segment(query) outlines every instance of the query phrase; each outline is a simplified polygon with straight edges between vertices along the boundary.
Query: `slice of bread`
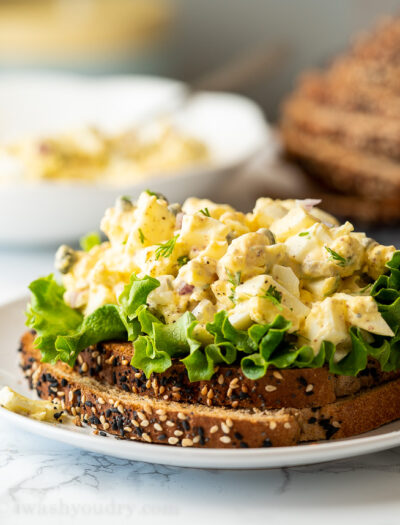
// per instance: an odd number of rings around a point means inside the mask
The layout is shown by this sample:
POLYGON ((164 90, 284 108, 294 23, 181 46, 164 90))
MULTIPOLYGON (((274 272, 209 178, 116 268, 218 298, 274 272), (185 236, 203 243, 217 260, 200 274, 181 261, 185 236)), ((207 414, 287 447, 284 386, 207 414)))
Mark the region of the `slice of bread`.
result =
POLYGON ((368 152, 361 152, 348 147, 323 136, 314 136, 294 126, 283 122, 282 131, 287 152, 298 160, 302 165, 306 166, 308 171, 323 182, 341 192, 346 192, 377 199, 387 198, 394 199, 400 199, 400 164, 386 158, 376 156, 368 152))
POLYGON ((331 82, 337 82, 338 84, 367 85, 373 87, 382 87, 386 89, 394 95, 398 95, 400 90, 399 75, 400 71, 398 62, 382 64, 382 62, 375 59, 366 59, 350 55, 344 55, 337 58, 326 72, 326 77, 331 82))
POLYGON ((79 374, 63 363, 52 365, 38 362, 37 355, 29 356, 25 349, 22 354, 28 359, 25 371, 32 387, 42 399, 59 399, 63 409, 76 416, 76 424, 87 423, 96 433, 105 432, 116 435, 120 438, 187 447, 199 447, 222 448, 286 446, 308 441, 347 437, 371 430, 400 417, 400 379, 395 379, 379 386, 364 389, 357 393, 320 407, 294 408, 284 408, 277 410, 237 409, 204 406, 198 403, 187 403, 154 399, 142 394, 129 393, 79 374))
POLYGON ((308 194, 324 199, 323 207, 329 212, 368 223, 377 222, 389 223, 400 220, 400 83, 399 78, 400 16, 379 22, 372 30, 357 38, 356 42, 344 53, 335 58, 327 67, 319 71, 310 71, 302 76, 296 88, 284 105, 281 122, 281 131, 288 159, 292 160, 322 188, 308 194))
POLYGON ((379 61, 383 64, 392 63, 398 63, 398 49, 400 45, 400 16, 387 16, 381 18, 372 30, 363 32, 356 38, 351 50, 351 54, 359 59, 379 61))
MULTIPOLYGON (((371 387, 399 377, 400 373, 386 373, 381 371, 377 362, 370 360, 368 367, 359 377, 337 376, 330 373, 326 367, 317 369, 286 369, 282 370, 270 369, 263 378, 253 381, 245 377, 238 366, 221 366, 211 381, 190 382, 185 368, 179 361, 175 361, 172 367, 163 374, 153 374, 149 380, 144 374, 130 365, 134 350, 132 343, 106 342, 87 348, 79 356, 74 370, 82 376, 91 377, 106 385, 112 386, 124 391, 159 399, 202 404, 209 406, 221 406, 235 408, 277 409, 286 407, 301 408, 325 405, 336 401, 338 397, 349 395, 358 392, 361 388, 371 387)), ((21 356, 23 368, 29 371, 30 359, 40 360, 40 352, 34 348, 34 335, 28 331, 22 338, 21 343, 22 352, 21 356)))
POLYGON ((331 78, 327 78, 320 73, 309 73, 304 75, 298 89, 295 95, 299 94, 323 105, 339 108, 347 111, 365 113, 372 113, 384 117, 396 119, 400 118, 400 97, 391 90, 384 86, 378 85, 371 85, 363 83, 356 85, 341 79, 331 78))
POLYGON ((293 126, 313 136, 321 136, 343 145, 347 148, 353 148, 357 150, 364 150, 371 154, 388 157, 398 161, 400 157, 400 124, 398 120, 390 119, 372 114, 344 111, 340 109, 319 104, 304 97, 294 97, 286 103, 284 110, 284 125, 293 126))

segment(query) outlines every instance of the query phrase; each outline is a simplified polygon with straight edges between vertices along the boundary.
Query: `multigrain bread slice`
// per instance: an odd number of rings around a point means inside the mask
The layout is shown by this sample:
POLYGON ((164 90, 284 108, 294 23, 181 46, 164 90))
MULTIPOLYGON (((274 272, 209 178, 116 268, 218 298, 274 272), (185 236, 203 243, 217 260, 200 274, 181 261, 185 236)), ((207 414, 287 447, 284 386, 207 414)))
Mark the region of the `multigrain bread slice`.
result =
POLYGON ((396 119, 400 118, 400 97, 390 89, 383 85, 371 85, 364 83, 359 83, 355 85, 349 81, 337 79, 327 78, 323 74, 314 72, 303 76, 298 89, 297 93, 314 101, 324 105, 343 109, 351 112, 370 113, 376 114, 384 117, 396 119))
POLYGON ((399 117, 400 101, 398 96, 399 80, 399 71, 398 58, 400 46, 400 17, 397 16, 382 20, 370 31, 358 36, 353 45, 346 54, 338 57, 325 72, 308 75, 299 87, 299 91, 323 103, 352 110, 379 113, 395 118, 399 117))
POLYGON ((379 60, 362 58, 352 55, 345 55, 336 59, 326 73, 326 78, 331 82, 335 82, 342 84, 351 84, 355 85, 364 84, 374 87, 383 87, 393 92, 394 95, 399 94, 400 88, 399 75, 400 71, 398 62, 392 63, 383 63, 379 60))
POLYGON ((348 147, 323 136, 314 136, 294 126, 283 122, 282 131, 287 153, 293 157, 313 175, 338 191, 351 193, 377 199, 400 199, 400 164, 388 159, 376 156, 365 151, 361 152, 348 147))
POLYGON ((42 399, 59 399, 63 409, 75 416, 77 424, 87 423, 96 433, 105 432, 127 439, 186 447, 229 448, 250 448, 294 445, 301 442, 348 437, 368 431, 400 418, 400 378, 376 387, 365 389, 356 394, 324 406, 299 409, 292 408, 260 411, 256 410, 231 409, 153 399, 143 395, 126 393, 87 377, 83 377, 63 364, 57 366, 31 361, 36 365, 34 373, 29 376, 32 386, 42 399))
MULTIPOLYGON (((208 406, 221 406, 233 408, 279 409, 285 407, 300 408, 321 406, 335 401, 340 397, 356 393, 363 388, 375 386, 393 379, 400 377, 400 372, 387 373, 381 371, 377 362, 372 359, 367 367, 358 377, 338 376, 330 373, 327 367, 316 369, 286 369, 282 370, 270 369, 263 378, 256 381, 246 378, 238 366, 221 366, 212 380, 190 383, 186 370, 181 362, 176 361, 170 369, 161 374, 155 374, 148 380, 142 372, 129 365, 134 352, 132 343, 106 342, 88 348, 79 354, 75 369, 81 376, 92 377, 101 383, 121 390, 162 400, 204 404, 208 406)), ((27 372, 32 368, 31 364, 40 361, 40 353, 34 346, 35 335, 28 331, 21 339, 21 361, 23 369, 27 372)))
POLYGON ((351 54, 359 59, 379 61, 382 63, 398 63, 398 51, 400 44, 400 16, 388 16, 380 19, 373 29, 360 34, 355 40, 351 50, 351 54))
POLYGON ((123 438, 163 444, 220 448, 243 447, 281 446, 296 444, 300 437, 301 430, 294 416, 283 409, 273 411, 257 412, 204 406, 200 404, 192 404, 152 399, 146 396, 123 392, 87 377, 83 377, 66 367, 40 364, 32 377, 32 385, 42 399, 60 398, 63 408, 74 415, 78 415, 81 421, 88 424, 95 430, 108 432, 123 438))
POLYGON ((400 121, 367 113, 351 112, 320 104, 301 96, 294 96, 285 104, 283 122, 284 126, 292 126, 310 135, 318 137, 322 136, 346 147, 366 151, 370 154, 389 157, 398 161, 400 157, 400 121))
POLYGON ((303 168, 306 173, 326 187, 325 193, 316 191, 316 196, 324 198, 324 206, 331 212, 369 222, 390 222, 400 218, 400 100, 399 62, 400 40, 400 17, 395 17, 377 24, 373 30, 361 36, 346 53, 338 57, 323 71, 311 71, 303 76, 294 92, 284 105, 281 130, 288 158, 303 168), (362 203, 358 201, 357 197, 363 197, 362 203))

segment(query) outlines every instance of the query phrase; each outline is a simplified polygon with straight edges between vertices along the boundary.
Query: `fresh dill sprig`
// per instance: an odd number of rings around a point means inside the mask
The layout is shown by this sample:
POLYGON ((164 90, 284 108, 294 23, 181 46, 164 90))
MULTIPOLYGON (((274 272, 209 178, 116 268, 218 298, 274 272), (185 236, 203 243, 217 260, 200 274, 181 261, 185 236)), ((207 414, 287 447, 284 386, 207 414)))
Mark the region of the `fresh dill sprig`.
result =
POLYGON ((228 282, 232 284, 231 293, 229 297, 230 300, 234 303, 236 302, 235 295, 236 288, 239 284, 240 286, 241 276, 241 272, 239 271, 235 272, 234 274, 226 269, 228 277, 228 282))
POLYGON ((162 243, 158 244, 158 248, 155 250, 156 260, 157 260, 161 257, 165 257, 163 258, 169 257, 172 253, 174 249, 179 233, 172 238, 164 243, 162 243))
POLYGON ((347 258, 344 257, 339 254, 338 253, 327 246, 325 246, 326 251, 330 254, 329 260, 336 262, 337 265, 343 267, 349 264, 351 260, 351 257, 347 258))
POLYGON ((207 217, 211 217, 209 210, 206 206, 204 209, 199 210, 199 212, 203 214, 203 215, 207 217))
POLYGON ((180 268, 185 265, 189 262, 189 256, 187 255, 183 255, 179 257, 178 258, 177 260, 178 266, 180 268))
POLYGON ((270 285, 263 296, 260 297, 267 299, 280 309, 282 310, 281 302, 282 300, 282 293, 278 291, 276 287, 272 285, 270 285))
POLYGON ((141 228, 139 228, 138 231, 141 244, 144 244, 145 240, 145 237, 141 228))

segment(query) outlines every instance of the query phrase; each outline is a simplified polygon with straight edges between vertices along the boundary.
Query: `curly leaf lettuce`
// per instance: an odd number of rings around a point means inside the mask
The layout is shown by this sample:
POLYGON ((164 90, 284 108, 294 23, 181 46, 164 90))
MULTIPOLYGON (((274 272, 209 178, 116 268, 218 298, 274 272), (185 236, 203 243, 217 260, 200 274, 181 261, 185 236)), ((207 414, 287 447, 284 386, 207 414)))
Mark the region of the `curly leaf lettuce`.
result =
POLYGON ((118 299, 124 314, 130 320, 137 318, 137 311, 140 306, 146 304, 148 296, 153 290, 160 286, 160 283, 157 279, 147 276, 141 279, 136 276, 136 274, 132 274, 129 284, 125 286, 123 291, 118 299))
POLYGON ((69 335, 75 332, 79 328, 83 321, 83 315, 78 311, 73 309, 66 305, 63 299, 64 288, 56 282, 52 274, 49 276, 35 280, 29 286, 31 293, 31 301, 26 312, 27 318, 26 324, 37 333, 37 337, 35 340, 35 346, 41 350, 43 361, 52 363, 56 363, 61 357, 55 346, 56 339, 61 334, 69 335))
POLYGON ((73 366, 79 353, 87 347, 103 341, 114 340, 126 340, 126 330, 119 313, 118 308, 114 305, 105 305, 95 310, 92 314, 85 317, 81 325, 71 335, 60 335, 56 338, 55 347, 59 355, 59 359, 65 362, 71 366, 73 366))
POLYGON ((243 357, 241 361, 241 366, 244 374, 249 378, 255 380, 264 376, 269 366, 274 366, 278 368, 299 367, 308 367, 312 366, 315 359, 314 353, 311 347, 303 346, 297 349, 289 344, 284 338, 287 333, 291 323, 281 316, 279 314, 272 323, 264 325, 253 325, 249 330, 250 337, 258 344, 258 351, 248 356, 243 357))
POLYGON ((128 335, 128 341, 135 341, 141 332, 141 325, 138 318, 141 307, 145 305, 149 294, 160 285, 159 281, 149 276, 145 276, 142 280, 133 273, 130 279, 130 283, 125 286, 123 291, 118 299, 119 303, 119 313, 128 335))
POLYGON ((96 310, 91 314, 85 317, 77 310, 66 305, 63 299, 64 288, 56 282, 52 274, 44 278, 41 278, 31 283, 29 287, 31 291, 31 300, 27 312, 27 325, 36 331, 38 337, 35 340, 35 346, 42 352, 42 360, 53 364, 60 360, 73 366, 79 353, 88 346, 111 339, 126 340, 126 330, 119 313, 118 308, 114 305, 106 305, 96 310))
POLYGON ((161 351, 156 349, 152 340, 149 336, 139 336, 135 342, 135 351, 131 363, 132 366, 144 372, 147 378, 151 376, 152 373, 161 373, 168 369, 172 364, 171 358, 167 352, 161 351))
POLYGON ((166 324, 161 321, 151 313, 146 305, 141 305, 138 310, 137 318, 141 328, 142 333, 146 334, 145 336, 141 335, 135 342, 135 351, 131 361, 132 366, 144 371, 148 378, 152 372, 163 372, 171 366, 172 362, 172 358, 181 356, 195 351, 200 347, 200 343, 192 337, 193 330, 197 323, 193 314, 187 312, 179 318, 176 323, 166 324))
POLYGON ((101 238, 99 233, 97 232, 90 232, 84 236, 80 239, 80 245, 82 250, 86 252, 89 252, 93 247, 101 244, 101 238))

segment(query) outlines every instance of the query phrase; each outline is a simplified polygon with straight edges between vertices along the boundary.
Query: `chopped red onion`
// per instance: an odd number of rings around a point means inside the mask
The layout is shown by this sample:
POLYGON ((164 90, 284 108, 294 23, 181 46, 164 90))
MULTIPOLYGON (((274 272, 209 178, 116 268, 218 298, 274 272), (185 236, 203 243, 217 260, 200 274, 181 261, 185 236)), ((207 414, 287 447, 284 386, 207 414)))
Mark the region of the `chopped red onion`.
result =
POLYGON ((323 201, 320 199, 304 199, 300 200, 295 201, 300 205, 307 211, 311 211, 311 209, 321 203, 323 201))
POLYGON ((177 229, 181 229, 183 220, 184 213, 182 212, 181 212, 176 215, 176 219, 175 228, 177 229))
POLYGON ((179 289, 178 291, 179 295, 187 295, 192 293, 194 289, 194 286, 187 283, 184 283, 179 289))

